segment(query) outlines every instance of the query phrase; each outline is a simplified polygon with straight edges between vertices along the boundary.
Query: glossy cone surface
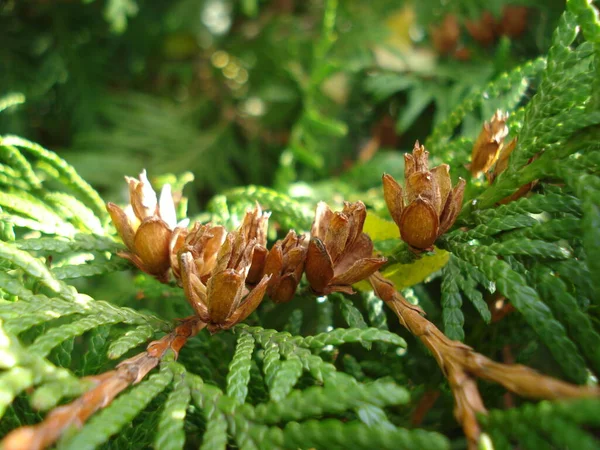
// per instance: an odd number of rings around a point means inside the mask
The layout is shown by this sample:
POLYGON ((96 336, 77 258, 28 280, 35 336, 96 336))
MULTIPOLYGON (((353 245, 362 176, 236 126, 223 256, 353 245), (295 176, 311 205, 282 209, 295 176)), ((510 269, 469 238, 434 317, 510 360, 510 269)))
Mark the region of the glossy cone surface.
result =
POLYGON ((453 189, 448 165, 444 164, 429 170, 428 153, 417 141, 412 154, 405 154, 405 187, 404 191, 393 177, 387 174, 383 175, 384 198, 393 219, 399 228, 402 239, 413 248, 417 250, 432 250, 435 240, 452 226, 461 208, 465 185, 465 181, 461 179, 453 189))

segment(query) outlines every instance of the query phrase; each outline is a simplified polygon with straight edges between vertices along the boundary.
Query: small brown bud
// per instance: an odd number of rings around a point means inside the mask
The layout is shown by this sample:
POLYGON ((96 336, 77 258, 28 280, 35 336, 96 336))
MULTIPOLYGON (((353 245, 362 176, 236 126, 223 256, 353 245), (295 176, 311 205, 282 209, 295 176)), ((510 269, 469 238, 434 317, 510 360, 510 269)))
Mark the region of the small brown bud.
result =
POLYGON ((353 292, 351 285, 366 278, 376 271, 386 262, 386 258, 373 258, 373 245, 370 238, 362 231, 366 217, 366 207, 361 201, 353 203, 345 202, 343 210, 335 213, 322 201, 318 205, 311 233, 311 238, 307 251, 305 271, 309 282, 313 290, 319 294, 325 294, 338 291, 349 293, 353 292))
POLYGON ((435 240, 452 226, 461 209, 465 185, 465 181, 460 179, 456 186, 452 188, 448 165, 444 164, 429 170, 428 165, 428 152, 417 141, 412 154, 405 154, 405 187, 404 191, 394 178, 387 174, 383 174, 384 197, 391 215, 400 230, 401 238, 413 248, 419 250, 428 250, 432 248, 435 240))

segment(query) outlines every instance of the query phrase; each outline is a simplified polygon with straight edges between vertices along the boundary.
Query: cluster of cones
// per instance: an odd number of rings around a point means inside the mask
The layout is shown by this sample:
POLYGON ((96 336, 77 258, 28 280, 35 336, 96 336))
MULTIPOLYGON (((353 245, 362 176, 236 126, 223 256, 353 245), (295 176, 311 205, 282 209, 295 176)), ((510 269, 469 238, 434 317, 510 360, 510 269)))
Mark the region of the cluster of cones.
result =
MULTIPOLYGON (((169 186, 165 185, 158 197, 143 171, 138 179, 126 177, 130 193, 130 203, 124 210, 112 203, 106 204, 112 220, 128 251, 119 253, 145 272, 166 283, 173 280, 183 288, 187 299, 197 315, 212 332, 229 328, 242 321, 256 309, 266 294, 275 302, 286 302, 292 299, 304 273, 311 289, 317 296, 336 292, 353 293, 352 285, 371 276, 386 263, 386 258, 374 256, 372 240, 363 230, 367 212, 363 202, 345 203, 342 211, 333 212, 324 202, 318 204, 310 238, 290 230, 285 238, 267 248, 268 213, 263 212, 259 206, 247 212, 240 227, 232 232, 218 225, 196 223, 189 229, 187 220, 177 223, 173 198, 169 186)), ((405 192, 391 176, 384 175, 385 198, 392 215, 399 227, 401 236, 415 252, 432 249, 434 241, 453 224, 461 206, 464 183, 463 179, 452 189, 448 166, 444 165, 428 170, 428 152, 417 143, 412 155, 406 155, 406 183, 405 192)))
MULTIPOLYGON (((363 202, 345 203, 342 211, 334 212, 323 202, 318 204, 310 238, 290 230, 285 238, 267 248, 268 215, 259 206, 247 212, 240 227, 230 232, 218 225, 196 223, 189 229, 187 219, 177 223, 175 205, 169 184, 164 186, 158 198, 143 171, 137 179, 126 177, 130 193, 130 203, 124 210, 112 203, 106 204, 112 220, 128 251, 119 253, 145 272, 166 283, 174 281, 182 287, 195 315, 184 320, 169 334, 149 345, 146 351, 124 361, 115 369, 92 378, 96 385, 79 398, 50 412, 40 424, 18 428, 5 437, 1 445, 6 449, 42 449, 52 444, 71 426, 80 425, 129 386, 138 382, 156 367, 169 350, 177 354, 189 338, 205 327, 212 332, 229 328, 242 321, 256 309, 266 294, 277 303, 292 300, 304 273, 312 291, 318 295, 339 292, 352 293, 352 284, 368 279, 376 295, 392 309, 401 323, 431 351, 450 384, 455 400, 455 416, 463 426, 470 449, 478 448, 481 435, 477 414, 487 414, 476 384, 477 377, 493 381, 522 396, 549 399, 599 396, 597 387, 576 386, 541 375, 525 366, 498 364, 458 341, 452 341, 424 317, 421 308, 406 301, 393 284, 377 271, 387 260, 373 255, 373 242, 363 230, 367 212, 363 202)), ((452 227, 461 209, 465 183, 462 179, 452 188, 448 165, 442 165, 429 169, 428 152, 417 141, 412 154, 405 154, 405 188, 389 175, 383 175, 384 196, 392 217, 398 226, 401 237, 415 253, 430 250, 438 237, 452 227)), ((473 150, 471 170, 474 177, 485 172, 491 180, 505 168, 516 141, 511 141, 503 151, 507 117, 497 112, 491 122, 485 124, 473 150)))

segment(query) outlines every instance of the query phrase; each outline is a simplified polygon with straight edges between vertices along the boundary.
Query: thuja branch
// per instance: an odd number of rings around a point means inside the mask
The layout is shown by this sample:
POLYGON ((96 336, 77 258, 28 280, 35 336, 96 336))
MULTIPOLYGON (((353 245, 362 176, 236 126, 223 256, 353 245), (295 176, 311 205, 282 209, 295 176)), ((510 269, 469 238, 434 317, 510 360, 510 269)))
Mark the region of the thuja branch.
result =
POLYGON ((94 413, 110 404, 116 396, 128 387, 142 381, 151 370, 155 368, 171 350, 176 357, 189 338, 193 337, 207 325, 198 317, 193 316, 182 320, 180 324, 170 333, 158 340, 150 343, 145 351, 120 363, 115 369, 89 378, 97 384, 73 402, 55 409, 48 414, 44 421, 34 426, 27 426, 18 428, 7 435, 0 445, 3 450, 20 450, 24 449, 33 450, 46 448, 52 444, 67 430, 72 426, 81 427, 94 413))
POLYGON ((556 399, 594 397, 600 396, 600 391, 597 387, 573 385, 541 374, 525 366, 516 364, 512 365, 498 363, 476 352, 470 347, 460 342, 449 339, 433 324, 424 317, 422 309, 409 303, 396 289, 393 283, 383 277, 379 272, 369 278, 374 291, 396 314, 401 324, 420 340, 432 353, 442 371, 448 380, 455 400, 454 412, 456 419, 460 422, 469 441, 469 448, 476 449, 481 432, 476 416, 480 413, 485 414, 486 410, 476 384, 476 379, 480 378, 498 383, 514 393, 525 397, 537 399, 556 399))

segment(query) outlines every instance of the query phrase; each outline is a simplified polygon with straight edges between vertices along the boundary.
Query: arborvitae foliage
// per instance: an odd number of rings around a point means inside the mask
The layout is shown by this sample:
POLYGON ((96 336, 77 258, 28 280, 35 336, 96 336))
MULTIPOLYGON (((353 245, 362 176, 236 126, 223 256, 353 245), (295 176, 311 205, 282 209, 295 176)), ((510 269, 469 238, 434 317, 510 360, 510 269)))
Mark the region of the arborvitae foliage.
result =
MULTIPOLYGON (((179 1, 173 7, 112 0, 59 7, 41 2, 0 5, 3 47, 0 107, 0 311, 0 436, 5 449, 57 446, 70 449, 379 448, 439 449, 460 448, 597 448, 600 406, 597 396, 600 371, 599 287, 600 263, 600 27, 597 8, 586 0, 568 0, 565 12, 540 14, 546 2, 528 2, 528 28, 521 37, 503 35, 485 51, 479 34, 464 34, 437 64, 418 51, 403 63, 398 46, 375 22, 385 23, 390 35, 415 19, 441 54, 435 28, 450 14, 469 26, 485 12, 468 7, 474 2, 420 2, 415 9, 330 0, 291 7, 284 2, 179 1), (172 185, 179 220, 188 216, 186 195, 196 183, 189 218, 235 230, 255 203, 271 213, 267 249, 289 232, 310 233, 317 202, 363 201, 369 207, 364 229, 387 262, 376 275, 354 285, 354 295, 328 288, 316 295, 304 276, 290 302, 276 304, 267 297, 247 319, 227 330, 209 334, 173 278, 164 285, 116 254, 126 250, 111 221, 103 198, 124 200, 114 176, 133 175, 146 164, 155 183, 172 185), (421 138, 434 165, 449 164, 455 184, 460 176, 467 180, 460 216, 431 248, 412 248, 402 240, 387 208, 379 179, 384 171, 401 180, 408 143, 398 144, 398 135, 421 138), (484 123, 497 109, 509 115, 496 163, 473 177, 466 166, 484 123), (119 73, 105 73, 83 63, 97 36, 109 36, 100 56, 113 65, 129 51, 134 57, 119 73), (165 71, 153 81, 139 66, 154 63, 165 71), (34 142, 39 140, 71 149, 59 155, 34 142), (160 62, 147 57, 159 42, 164 46, 160 62), (220 7, 227 29, 208 19, 220 7), (282 28, 289 27, 288 54, 281 49, 282 28), (201 55, 196 79, 189 61, 196 52, 201 55), (17 52, 27 34, 37 48, 17 52), (42 33, 37 25, 53 18, 53 32, 42 33), (79 14, 90 22, 72 32, 79 14), (470 62, 463 61, 462 45, 470 50, 470 62), (240 34, 252 44, 249 58, 240 34), (148 26, 147 47, 139 29, 148 26), (382 146, 403 148, 375 154, 382 146), (180 106, 157 95, 175 96, 180 106), (498 384, 475 384, 478 377, 498 384), (223 37, 234 18, 234 32, 223 37), (337 83, 353 87, 336 91, 337 83)), ((489 11, 499 19, 506 2, 490 2, 489 11)))

